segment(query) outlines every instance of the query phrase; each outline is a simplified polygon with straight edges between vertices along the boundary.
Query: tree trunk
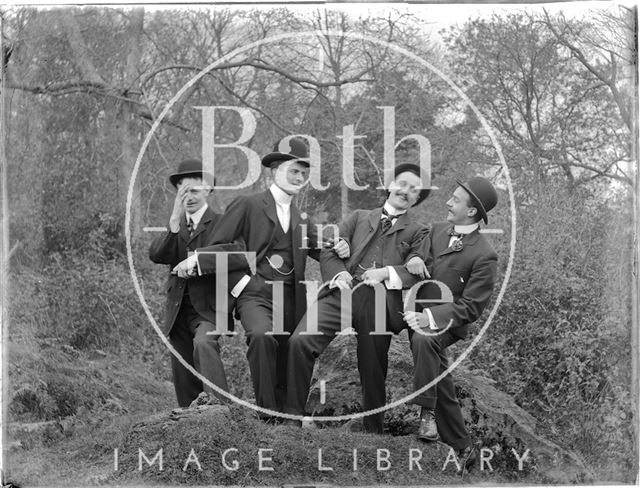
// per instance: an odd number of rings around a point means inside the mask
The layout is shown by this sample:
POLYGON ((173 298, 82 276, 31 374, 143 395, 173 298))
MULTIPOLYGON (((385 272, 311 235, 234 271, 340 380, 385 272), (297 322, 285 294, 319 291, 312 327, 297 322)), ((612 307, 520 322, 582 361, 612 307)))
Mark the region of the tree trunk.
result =
POLYGON ((637 143, 638 139, 637 106, 639 93, 638 88, 638 72, 634 70, 633 96, 630 104, 631 120, 630 128, 632 137, 630 159, 634 165, 634 179, 635 185, 633 195, 633 219, 634 223, 632 281, 631 285, 632 291, 632 313, 631 336, 631 356, 632 360, 631 381, 632 407, 635 421, 633 422, 636 453, 637 455, 639 447, 638 442, 640 432, 637 420, 640 414, 639 403, 640 399, 638 370, 640 361, 638 320, 639 304, 639 294, 640 280, 638 275, 639 247, 638 237, 640 230, 640 200, 638 194, 640 187, 640 172, 638 168, 638 150, 637 143))
MULTIPOLYGON (((119 171, 120 175, 120 186, 119 193, 124 209, 126 204, 133 169, 135 164, 139 142, 135 134, 136 127, 133 120, 132 107, 129 102, 123 102, 119 104, 117 115, 117 136, 120 142, 121 154, 119 171)), ((130 22, 127 30, 128 44, 124 81, 124 87, 131 89, 138 76, 138 69, 142 55, 141 41, 144 18, 144 11, 141 7, 130 12, 130 22)), ((132 242, 136 242, 142 234, 141 207, 142 209, 139 174, 133 187, 131 203, 129 208, 130 214, 130 226, 132 242)))

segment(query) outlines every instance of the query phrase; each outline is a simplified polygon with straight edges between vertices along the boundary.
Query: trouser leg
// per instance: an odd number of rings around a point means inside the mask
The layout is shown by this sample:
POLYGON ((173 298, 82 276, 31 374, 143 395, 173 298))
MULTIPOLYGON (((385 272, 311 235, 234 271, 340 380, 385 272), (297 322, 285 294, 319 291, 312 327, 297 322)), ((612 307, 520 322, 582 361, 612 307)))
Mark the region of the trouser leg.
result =
MULTIPOLYGON (((467 446, 470 442, 470 437, 465 425, 465 423, 460 406, 455 393, 455 386, 453 380, 450 375, 446 375, 438 384, 438 393, 435 411, 436 415, 436 422, 440 436, 443 442, 458 450, 467 446)), ((447 365, 445 362, 442 372, 446 369, 447 365)))
MULTIPOLYGON (((194 324, 195 332, 193 342, 193 357, 196 370, 205 378, 216 386, 225 391, 229 390, 223 363, 220 356, 220 340, 221 336, 215 333, 215 324, 207 321, 199 321, 194 324)), ((223 395, 216 392, 210 386, 203 382, 203 390, 214 395, 224 402, 229 400, 223 395)))
MULTIPOLYGON (((461 409, 455 393, 455 385, 450 375, 446 375, 437 383, 415 398, 410 402, 426 408, 435 409, 436 421, 441 440, 457 450, 465 447, 470 443, 470 438, 466 429, 461 409)), ((423 335, 417 332, 410 331, 410 338, 411 348, 414 359, 414 392, 425 387, 432 382, 448 368, 448 359, 445 349, 459 339, 447 332, 437 336, 423 335)))
MULTIPOLYGON (((432 383, 441 372, 441 366, 443 359, 446 361, 446 356, 442 345, 441 336, 425 335, 419 332, 410 331, 410 345, 414 362, 414 391, 417 391, 432 383)), ((433 384, 431 387, 422 392, 410 402, 429 409, 435 409, 437 398, 437 385, 433 384)))
POLYGON ((256 403, 259 406, 275 410, 277 406, 275 395, 275 386, 277 382, 276 373, 276 358, 278 346, 278 342, 275 336, 265 334, 272 330, 270 304, 264 300, 256 297, 255 300, 238 300, 237 306, 242 324, 245 330, 248 348, 246 353, 252 380, 256 403))
POLYGON ((313 373, 314 363, 334 338, 336 333, 341 329, 340 295, 337 289, 317 302, 317 328, 310 324, 316 317, 310 317, 308 312, 300 322, 288 342, 287 395, 283 412, 299 415, 304 415, 313 373))
MULTIPOLYGON (((374 303, 375 297, 373 288, 366 286, 361 286, 353 293, 354 319, 354 327, 357 333, 357 350, 358 366, 362 388, 363 408, 366 411, 382 407, 386 404, 386 381, 388 365, 388 355, 392 334, 388 333, 381 335, 375 334, 375 323, 376 319, 374 303)), ((362 419, 365 432, 383 433, 384 417, 384 411, 379 413, 366 416, 362 419)), ((382 320, 378 316, 376 320, 382 320)), ((385 318, 387 313, 385 307, 385 318)))
POLYGON ((283 398, 286 390, 286 357, 288 333, 295 328, 294 318, 295 304, 295 298, 292 287, 285 286, 284 300, 277 307, 282 306, 283 326, 285 334, 273 334, 273 324, 274 306, 270 294, 272 290, 268 289, 268 298, 264 292, 260 295, 244 293, 238 298, 237 307, 241 322, 245 330, 248 348, 247 355, 257 405, 275 411, 280 410, 282 400, 277 397, 283 398), (277 388, 281 389, 280 394, 276 393, 277 388))
POLYGON ((277 408, 278 411, 283 411, 283 407, 285 402, 288 388, 287 381, 287 370, 289 341, 291 336, 295 330, 297 324, 295 318, 295 289, 293 285, 284 284, 283 302, 273 303, 274 314, 280 310, 283 316, 283 326, 284 330, 288 334, 275 336, 278 342, 276 361, 276 387, 275 391, 277 408))
MULTIPOLYGON (((202 384, 200 380, 188 370, 174 354, 171 354, 171 362, 172 376, 178 404, 181 407, 188 407, 191 403, 199 394, 202 390, 202 384)), ((188 318, 183 305, 169 334, 169 340, 179 356, 188 364, 195 368, 193 357, 193 337, 188 324, 188 318)))

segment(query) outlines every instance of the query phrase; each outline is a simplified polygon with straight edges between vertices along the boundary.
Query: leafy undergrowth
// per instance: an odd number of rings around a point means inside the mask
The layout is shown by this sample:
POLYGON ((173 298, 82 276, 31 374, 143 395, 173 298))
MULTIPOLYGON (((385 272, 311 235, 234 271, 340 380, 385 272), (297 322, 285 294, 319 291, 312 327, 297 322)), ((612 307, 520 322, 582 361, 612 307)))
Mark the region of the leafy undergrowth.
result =
POLYGON ((90 484, 90 473, 103 471, 102 459, 118 445, 135 422, 159 411, 166 411, 174 405, 173 385, 167 380, 167 371, 158 371, 157 365, 130 357, 126 359, 99 351, 81 351, 52 340, 11 343, 9 362, 10 399, 8 409, 8 431, 5 479, 19 486, 67 484, 73 478, 78 485, 90 484))

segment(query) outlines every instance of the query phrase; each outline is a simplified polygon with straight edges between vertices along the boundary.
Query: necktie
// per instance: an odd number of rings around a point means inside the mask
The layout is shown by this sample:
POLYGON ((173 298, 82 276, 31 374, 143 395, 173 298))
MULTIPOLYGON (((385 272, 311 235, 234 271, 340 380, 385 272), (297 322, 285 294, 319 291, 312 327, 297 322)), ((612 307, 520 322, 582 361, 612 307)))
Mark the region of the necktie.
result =
POLYGON ((193 234, 194 230, 193 220, 189 218, 187 220, 187 228, 189 232, 189 233, 190 238, 193 234))
POLYGON ((464 235, 455 231, 454 227, 451 227, 448 232, 448 235, 453 237, 460 238, 464 235))
POLYGON ((383 208, 382 211, 382 216, 380 222, 380 227, 383 234, 384 234, 392 227, 393 223, 393 221, 398 218, 394 216, 390 216, 387 211, 383 208))

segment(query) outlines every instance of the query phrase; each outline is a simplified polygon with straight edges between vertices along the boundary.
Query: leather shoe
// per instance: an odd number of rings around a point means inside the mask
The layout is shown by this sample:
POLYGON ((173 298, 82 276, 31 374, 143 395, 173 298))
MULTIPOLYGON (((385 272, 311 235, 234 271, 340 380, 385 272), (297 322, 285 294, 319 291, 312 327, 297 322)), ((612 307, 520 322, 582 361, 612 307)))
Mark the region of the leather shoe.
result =
POLYGON ((462 449, 458 452, 458 456, 462 470, 462 471, 466 470, 469 471, 474 466, 477 461, 477 452, 475 447, 473 444, 469 444, 469 445, 462 449))
POLYGON ((224 405, 224 402, 214 395, 208 392, 204 391, 199 394, 197 398, 192 401, 189 408, 195 408, 200 406, 211 405, 224 405))
POLYGON ((363 420, 361 418, 357 418, 355 419, 351 419, 344 424, 343 424, 341 428, 348 431, 353 432, 363 432, 364 430, 363 420))
POLYGON ((419 440, 427 442, 433 442, 439 440, 434 410, 423 408, 421 412, 420 424, 419 425, 418 435, 417 436, 419 440))

